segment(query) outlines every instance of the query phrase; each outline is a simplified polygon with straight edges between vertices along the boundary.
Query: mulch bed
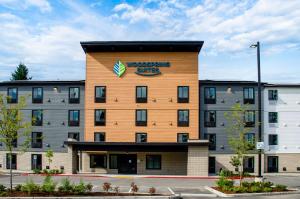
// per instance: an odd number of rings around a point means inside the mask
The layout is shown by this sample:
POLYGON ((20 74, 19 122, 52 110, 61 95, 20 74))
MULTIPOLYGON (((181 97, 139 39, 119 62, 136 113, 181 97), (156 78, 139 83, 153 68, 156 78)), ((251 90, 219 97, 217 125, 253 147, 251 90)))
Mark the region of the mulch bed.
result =
POLYGON ((276 190, 275 188, 271 191, 273 192, 246 192, 240 193, 242 192, 237 193, 239 192, 228 191, 224 191, 217 187, 210 187, 212 188, 223 193, 228 194, 236 194, 251 193, 265 193, 280 192, 288 192, 293 190, 286 190, 284 191, 280 190, 276 190))

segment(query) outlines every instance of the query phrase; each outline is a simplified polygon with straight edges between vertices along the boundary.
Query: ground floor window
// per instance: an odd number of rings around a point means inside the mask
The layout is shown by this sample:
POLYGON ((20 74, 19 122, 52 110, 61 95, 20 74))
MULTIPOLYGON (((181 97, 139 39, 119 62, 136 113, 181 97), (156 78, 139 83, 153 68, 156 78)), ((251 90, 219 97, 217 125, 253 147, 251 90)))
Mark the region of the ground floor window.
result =
POLYGON ((211 174, 216 173, 216 158, 214 157, 209 157, 209 166, 208 164, 209 169, 209 173, 211 174))
POLYGON ((90 157, 90 168, 107 168, 107 156, 104 154, 91 154, 90 157))
POLYGON ((278 172, 278 156, 268 156, 267 159, 267 171, 270 172, 278 172))
POLYGON ((42 170, 42 155, 40 154, 32 154, 31 159, 31 168, 32 170, 39 169, 37 170, 42 170))
POLYGON ((111 154, 110 157, 109 168, 112 169, 118 169, 118 155, 114 154, 111 154))
POLYGON ((161 155, 147 155, 146 158, 146 169, 157 169, 157 170, 161 169, 161 155))
POLYGON ((244 160, 244 169, 243 167, 244 172, 253 173, 254 171, 254 157, 245 157, 244 160))
POLYGON ((80 140, 80 137, 78 132, 69 132, 68 134, 68 138, 74 139, 78 141, 80 140))
POLYGON ((6 169, 8 169, 12 168, 12 169, 16 170, 17 168, 17 154, 11 154, 11 161, 12 159, 11 164, 11 168, 10 166, 10 155, 8 154, 6 154, 6 169))

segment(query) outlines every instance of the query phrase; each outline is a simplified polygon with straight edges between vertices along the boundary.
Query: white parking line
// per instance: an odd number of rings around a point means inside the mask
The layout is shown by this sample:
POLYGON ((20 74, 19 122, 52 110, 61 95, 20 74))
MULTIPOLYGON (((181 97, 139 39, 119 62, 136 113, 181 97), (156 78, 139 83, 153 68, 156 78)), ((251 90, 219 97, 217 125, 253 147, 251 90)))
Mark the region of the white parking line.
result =
POLYGON ((169 186, 168 189, 173 196, 175 193, 169 186))

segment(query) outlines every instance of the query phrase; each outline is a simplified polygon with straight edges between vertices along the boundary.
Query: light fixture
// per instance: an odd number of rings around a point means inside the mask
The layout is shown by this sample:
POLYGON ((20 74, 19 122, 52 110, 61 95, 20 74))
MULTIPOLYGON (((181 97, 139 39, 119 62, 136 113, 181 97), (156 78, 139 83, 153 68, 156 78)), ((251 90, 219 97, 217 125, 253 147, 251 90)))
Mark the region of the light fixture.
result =
POLYGON ((230 87, 227 88, 227 93, 230 93, 228 94, 232 93, 232 88, 230 87))
POLYGON ((250 45, 250 48, 256 48, 257 46, 257 44, 254 44, 250 45))
POLYGON ((58 91, 58 87, 53 87, 53 89, 56 93, 58 91))

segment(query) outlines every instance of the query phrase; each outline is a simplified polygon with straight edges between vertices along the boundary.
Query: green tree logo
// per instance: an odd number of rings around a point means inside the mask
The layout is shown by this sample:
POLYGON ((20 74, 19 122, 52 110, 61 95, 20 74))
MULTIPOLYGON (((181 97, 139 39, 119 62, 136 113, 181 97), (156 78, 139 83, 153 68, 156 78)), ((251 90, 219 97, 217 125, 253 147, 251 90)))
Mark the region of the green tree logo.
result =
POLYGON ((126 66, 120 61, 117 61, 114 66, 113 70, 115 74, 117 74, 118 77, 120 77, 124 74, 126 70, 126 66))

